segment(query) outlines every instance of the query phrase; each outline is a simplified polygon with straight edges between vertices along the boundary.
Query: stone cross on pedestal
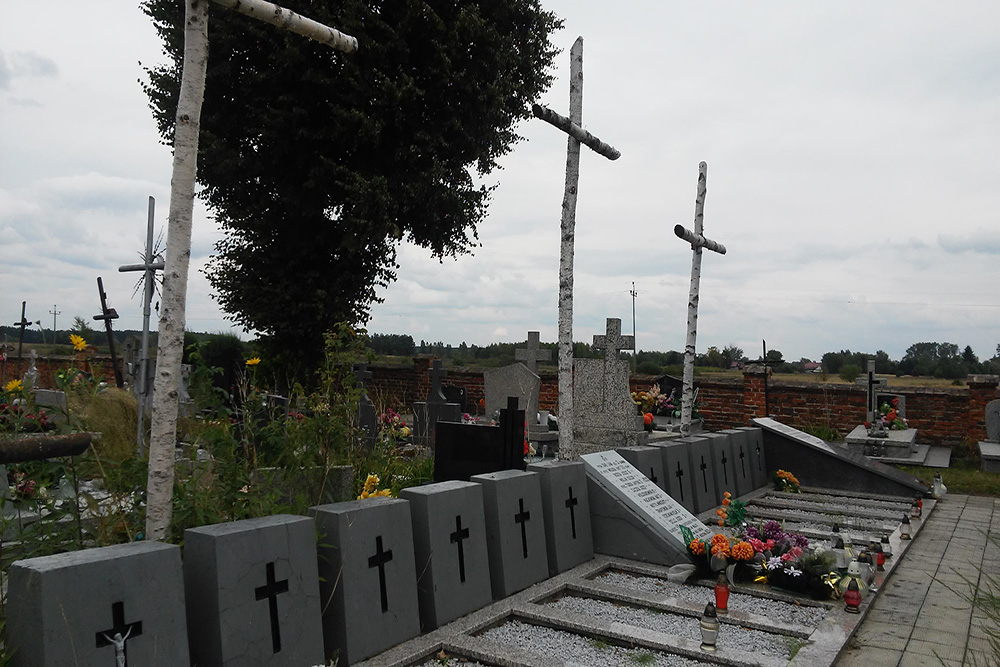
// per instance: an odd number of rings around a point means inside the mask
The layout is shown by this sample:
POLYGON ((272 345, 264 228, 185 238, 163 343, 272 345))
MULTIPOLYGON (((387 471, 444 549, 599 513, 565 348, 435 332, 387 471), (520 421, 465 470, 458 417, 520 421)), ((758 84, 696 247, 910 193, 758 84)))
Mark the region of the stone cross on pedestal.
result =
POLYGON ((568 134, 566 174, 561 223, 561 248, 559 278, 558 356, 559 448, 565 458, 572 461, 576 455, 572 445, 573 421, 573 367, 572 344, 573 284, 573 264, 575 233, 575 216, 579 181, 580 149, 581 142, 610 160, 618 159, 620 152, 601 141, 582 128, 583 82, 583 37, 578 37, 571 48, 570 97, 570 117, 566 118, 544 107, 533 105, 532 110, 535 116, 555 126, 568 134))
POLYGON ((884 427, 879 411, 876 391, 875 370, 876 361, 870 358, 867 362, 867 387, 866 410, 866 422, 869 424, 868 431, 869 436, 888 438, 888 433, 884 427))
POLYGON ((528 331, 527 349, 521 348, 515 350, 515 360, 520 361, 533 373, 537 374, 537 363, 540 361, 547 361, 551 360, 551 350, 545 349, 540 349, 540 332, 536 331, 528 331))
POLYGON ((428 373, 431 383, 431 387, 427 397, 427 404, 438 403, 446 403, 447 399, 443 394, 441 381, 447 375, 447 371, 442 368, 442 361, 438 359, 433 360, 431 368, 428 373))
MULTIPOLYGON (((634 350, 634 335, 621 335, 621 320, 617 318, 608 318, 606 322, 606 335, 594 335, 592 347, 604 350, 604 373, 607 378, 613 371, 608 368, 610 362, 620 360, 619 352, 623 350, 634 350)), ((613 410, 612 401, 618 397, 610 395, 602 389, 604 396, 604 406, 606 410, 613 410)), ((602 387, 607 388, 606 382, 602 387)))
POLYGON ((694 226, 693 232, 678 224, 674 228, 675 235, 691 244, 693 254, 688 309, 687 334, 685 350, 680 432, 682 436, 690 435, 693 403, 693 381, 701 266, 702 248, 706 248, 720 254, 726 254, 725 246, 703 236, 704 203, 707 190, 707 163, 701 162, 699 167, 694 226))
POLYGON ((155 285, 155 271, 164 269, 164 261, 161 254, 154 255, 153 246, 155 200, 151 195, 148 200, 147 230, 145 251, 142 264, 124 265, 119 267, 119 272, 143 271, 142 281, 144 286, 143 305, 143 324, 141 342, 141 351, 138 363, 137 382, 134 391, 138 401, 138 415, 136 441, 137 453, 141 456, 145 446, 143 414, 148 390, 149 366, 149 331, 151 312, 151 303, 155 285))

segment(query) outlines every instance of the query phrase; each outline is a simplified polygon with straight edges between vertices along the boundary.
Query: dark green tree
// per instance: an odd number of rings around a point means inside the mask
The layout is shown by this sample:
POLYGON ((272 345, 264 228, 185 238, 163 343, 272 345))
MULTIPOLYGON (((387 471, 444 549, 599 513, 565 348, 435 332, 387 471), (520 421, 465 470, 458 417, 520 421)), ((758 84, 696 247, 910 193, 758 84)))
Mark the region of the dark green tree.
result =
MULTIPOLYGON (((366 323, 378 289, 395 279, 397 245, 404 240, 426 248, 438 258, 470 252, 477 242, 477 226, 485 216, 491 189, 480 182, 519 139, 514 125, 530 116, 530 105, 553 81, 549 72, 555 52, 548 38, 562 23, 535 0, 388 0, 384 2, 289 0, 282 5, 359 38, 359 51, 349 55, 210 4, 210 54, 202 119, 198 175, 202 196, 225 231, 207 273, 229 318, 264 335, 272 354, 280 352, 301 372, 322 358, 322 333, 339 321, 366 323)), ((146 69, 150 81, 144 87, 162 137, 169 143, 173 134, 183 50, 183 4, 173 0, 146 0, 143 5, 163 41, 168 63, 146 69)))

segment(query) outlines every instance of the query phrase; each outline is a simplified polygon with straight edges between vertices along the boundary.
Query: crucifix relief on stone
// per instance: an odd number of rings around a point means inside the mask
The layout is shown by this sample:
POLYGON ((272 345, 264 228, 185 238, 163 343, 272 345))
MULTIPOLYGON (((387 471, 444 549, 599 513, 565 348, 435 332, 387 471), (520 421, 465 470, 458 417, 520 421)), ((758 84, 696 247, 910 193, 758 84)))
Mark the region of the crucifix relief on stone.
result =
POLYGON ((580 167, 580 148, 581 142, 610 160, 617 160, 621 153, 583 129, 582 111, 583 105, 583 37, 578 37, 571 48, 570 97, 570 114, 568 118, 540 105, 533 105, 532 110, 535 116, 553 125, 568 134, 565 186, 561 220, 561 246, 559 276, 558 359, 559 449, 564 459, 575 460, 576 452, 572 445, 573 422, 573 367, 572 344, 573 286, 573 263, 575 239, 575 223, 580 167))
POLYGON ((528 559, 528 549, 526 531, 526 523, 530 518, 530 512, 524 509, 524 502, 523 498, 519 498, 519 512, 514 517, 514 522, 520 524, 522 544, 523 554, 524 559, 528 559))
POLYGON ((138 621, 130 623, 125 623, 124 604, 123 600, 112 604, 113 627, 96 633, 96 649, 113 645, 115 652, 116 667, 127 667, 127 641, 142 635, 142 622, 138 621))
POLYGON ((268 602, 273 653, 281 652, 281 640, 277 596, 283 593, 287 593, 289 589, 288 579, 277 581, 275 574, 275 562, 267 562, 266 567, 266 585, 255 588, 255 601, 267 600, 268 602))
POLYGON ((699 171, 695 209, 694 232, 678 224, 674 228, 674 233, 680 238, 690 243, 692 250, 692 266, 688 308, 687 331, 683 375, 683 386, 680 429, 682 437, 690 434, 693 403, 693 381, 701 266, 702 248, 706 248, 720 254, 726 254, 725 246, 703 236, 704 206, 707 189, 707 164, 702 161, 699 165, 699 171))
POLYGON ((515 350, 515 360, 523 362, 526 367, 533 373, 538 374, 537 365, 539 361, 551 361, 551 350, 545 349, 540 349, 540 332, 536 331, 528 331, 527 348, 520 348, 515 350))

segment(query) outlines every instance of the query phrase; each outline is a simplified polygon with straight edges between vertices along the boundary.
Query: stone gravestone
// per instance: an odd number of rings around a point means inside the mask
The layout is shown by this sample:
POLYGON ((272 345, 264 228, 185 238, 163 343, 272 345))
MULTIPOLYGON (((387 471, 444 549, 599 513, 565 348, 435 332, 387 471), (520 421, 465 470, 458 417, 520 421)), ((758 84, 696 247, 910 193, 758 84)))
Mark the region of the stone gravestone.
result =
POLYGON ((692 439, 688 437, 654 442, 650 444, 661 451, 667 493, 690 512, 695 513, 697 509, 693 484, 695 479, 691 464, 687 443, 682 441, 692 439))
POLYGON ((406 500, 380 497, 312 507, 309 511, 316 523, 317 532, 323 633, 327 659, 339 650, 339 665, 350 665, 416 636, 420 630, 412 530, 409 504, 406 500))
POLYGON ((184 570, 189 636, 193 662, 200 667, 241 666, 249 663, 292 666, 323 663, 324 653, 314 523, 307 517, 276 515, 201 527, 186 530, 184 542, 184 570))
POLYGON ((581 456, 586 468, 594 537, 595 552, 665 565, 688 561, 687 548, 680 527, 685 525, 696 538, 708 539, 712 532, 693 515, 614 451, 604 451, 581 456))
POLYGON ((533 429, 537 431, 538 394, 540 386, 540 378, 519 362, 503 367, 484 371, 484 397, 486 415, 490 416, 507 406, 509 397, 517 398, 519 409, 525 412, 529 432, 533 429))
POLYGON ((1000 472, 1000 398, 987 403, 985 410, 985 424, 987 439, 978 443, 981 459, 981 466, 983 471, 994 473, 1000 472))
POLYGON ((472 475, 511 469, 524 470, 524 410, 517 410, 517 398, 510 398, 506 409, 500 411, 500 426, 494 426, 441 421, 437 425, 437 442, 434 452, 434 482, 453 480, 468 481, 472 475))
POLYGON ((753 488, 758 489, 771 483, 767 471, 766 459, 764 453, 762 432, 760 428, 754 427, 740 427, 736 429, 745 432, 747 437, 747 444, 750 457, 753 488))
POLYGON ((532 472, 508 470, 474 476, 471 481, 482 484, 487 533, 487 540, 493 597, 498 601, 547 578, 549 570, 539 475, 532 472))
POLYGON ((749 436, 743 429, 726 429, 719 432, 729 436, 733 453, 733 464, 732 468, 736 481, 735 485, 741 495, 748 493, 756 488, 753 472, 752 457, 750 451, 751 445, 749 436))
POLYGON ((574 447, 581 453, 607 450, 613 448, 646 444, 648 437, 643 427, 643 418, 638 414, 629 389, 629 363, 617 356, 621 349, 634 349, 634 340, 632 336, 621 336, 621 319, 609 318, 607 322, 606 335, 594 335, 594 347, 601 348, 605 351, 603 360, 579 359, 574 362, 574 447))
POLYGON ((680 438, 679 441, 684 443, 688 454, 695 511, 699 513, 707 511, 715 507, 721 501, 717 499, 716 482, 716 464, 712 452, 710 439, 704 434, 700 436, 691 436, 680 438))
POLYGON ((647 446, 637 446, 633 447, 623 447, 616 450, 626 460, 639 470, 656 485, 667 491, 666 475, 664 470, 662 453, 659 448, 647 446))
POLYGON ((410 502, 416 563, 419 607, 423 631, 429 631, 492 603, 492 597, 482 485, 470 482, 449 481, 402 489, 400 497, 410 502))
POLYGON ((593 540, 586 475, 583 463, 547 460, 528 465, 528 470, 540 475, 547 551, 550 576, 554 576, 593 558, 593 540))
POLYGON ((725 492, 729 492, 735 497, 741 496, 744 492, 740 484, 740 480, 736 472, 737 459, 731 439, 727 434, 719 432, 701 434, 707 439, 714 466, 715 492, 715 500, 714 504, 718 505, 722 503, 725 492))
POLYGON ((180 547, 152 541, 136 542, 16 561, 10 566, 6 606, 8 648, 13 654, 14 667, 62 667, 68 665, 171 667, 190 665, 180 547))
POLYGON ((441 379, 448 374, 442 367, 441 360, 435 359, 428 373, 431 385, 426 401, 414 403, 414 444, 431 447, 435 447, 435 433, 436 425, 439 421, 460 422, 461 414, 460 406, 456 403, 449 403, 442 392, 441 379))
POLYGON ((359 428, 363 434, 363 442, 367 448, 373 447, 378 437, 378 427, 376 409, 367 392, 368 384, 374 375, 368 370, 366 363, 353 364, 353 371, 357 380, 357 386, 361 392, 358 409, 357 420, 359 428))

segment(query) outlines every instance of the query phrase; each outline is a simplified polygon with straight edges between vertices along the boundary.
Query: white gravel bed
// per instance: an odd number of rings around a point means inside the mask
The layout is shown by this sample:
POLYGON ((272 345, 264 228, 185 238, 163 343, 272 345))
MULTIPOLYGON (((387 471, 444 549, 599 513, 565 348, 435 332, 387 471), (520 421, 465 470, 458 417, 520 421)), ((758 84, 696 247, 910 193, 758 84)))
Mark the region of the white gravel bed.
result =
MULTIPOLYGON (((618 604, 604 600, 574 595, 566 595, 545 604, 547 606, 583 614, 609 623, 617 622, 700 641, 700 618, 651 609, 618 604)), ((791 644, 796 639, 780 635, 723 623, 718 638, 718 646, 745 651, 750 655, 763 654, 789 659, 791 644)))
POLYGON ((861 498, 856 498, 816 493, 804 493, 802 494, 778 495, 767 495, 771 497, 785 499, 791 497, 800 496, 804 499, 815 499, 827 502, 841 504, 847 502, 864 507, 874 507, 894 510, 907 511, 913 500, 885 500, 861 498))
MULTIPOLYGON (((814 628, 827 615, 827 609, 819 606, 801 606, 777 600, 731 591, 729 603, 729 610, 743 610, 788 624, 795 624, 814 628)), ((714 600, 714 595, 711 589, 707 587, 674 583, 664 579, 626 573, 612 570, 599 575, 594 580, 624 589, 655 593, 702 605, 714 600)))
MULTIPOLYGON (((822 544, 826 545, 834 539, 834 534, 829 524, 819 524, 802 522, 786 521, 784 527, 785 531, 806 534, 810 542, 810 546, 822 544), (825 537, 809 537, 810 532, 824 536, 825 537)), ((849 536, 853 544, 860 545, 866 545, 872 541, 881 541, 881 533, 876 534, 872 531, 858 531, 841 526, 839 534, 846 541, 849 536)))
POLYGON ((444 659, 432 658, 422 663, 417 667, 442 667, 442 665, 447 665, 447 667, 489 667, 477 661, 469 661, 462 658, 449 656, 444 659))
POLYGON ((481 633, 480 637, 505 645, 513 646, 543 656, 553 656, 573 665, 600 667, 616 666, 623 667, 634 667, 641 664, 668 667, 689 667, 705 663, 680 656, 648 649, 629 649, 602 642, 570 632, 515 620, 511 620, 481 633))
POLYGON ((753 507, 780 509, 799 509, 816 512, 832 516, 842 516, 846 518, 855 516, 854 512, 873 518, 892 517, 899 519, 903 516, 903 511, 895 508, 874 508, 862 506, 851 507, 844 505, 835 505, 810 501, 806 499, 779 498, 768 498, 752 501, 747 507, 752 512, 753 507), (850 515, 846 514, 847 509, 851 511, 850 515))
POLYGON ((830 525, 835 521, 843 525, 847 524, 854 528, 866 528, 871 530, 880 531, 890 526, 892 520, 884 519, 874 519, 859 517, 851 517, 851 521, 845 521, 844 517, 838 517, 824 513, 801 510, 785 510, 773 508, 765 508, 761 507, 759 512, 755 512, 751 507, 750 512, 755 519, 759 518, 780 520, 786 518, 793 520, 802 517, 830 525))

